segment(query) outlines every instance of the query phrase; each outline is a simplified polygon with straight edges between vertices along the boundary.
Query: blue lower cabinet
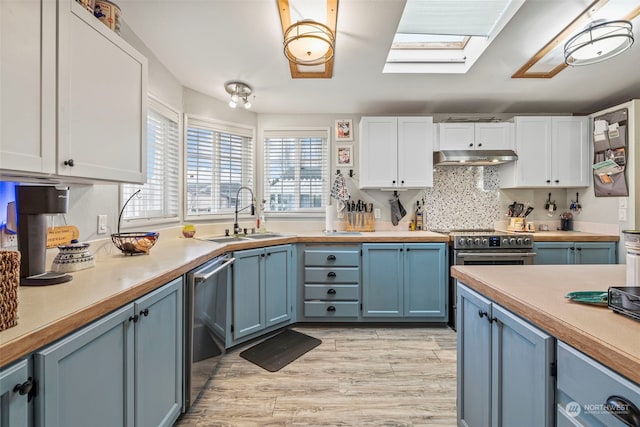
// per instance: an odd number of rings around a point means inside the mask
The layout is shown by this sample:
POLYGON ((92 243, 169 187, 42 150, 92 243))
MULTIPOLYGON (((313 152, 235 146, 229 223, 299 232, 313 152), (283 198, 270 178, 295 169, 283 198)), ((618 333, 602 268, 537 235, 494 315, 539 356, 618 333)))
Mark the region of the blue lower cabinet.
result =
POLYGON ((617 263, 617 244, 614 242, 539 242, 534 244, 534 250, 537 254, 534 258, 534 264, 548 265, 551 264, 613 264, 617 263))
POLYGON ((363 317, 425 318, 435 321, 445 321, 447 313, 447 270, 448 266, 446 245, 437 243, 416 243, 414 244, 363 244, 363 317))
POLYGON ((554 425, 555 374, 553 369, 554 363, 555 339, 537 328, 463 285, 458 284, 457 338, 458 342, 457 376, 458 386, 458 425, 463 426, 506 427, 513 426, 550 427, 554 425))
POLYGON ((233 266, 232 305, 233 330, 232 335, 235 344, 242 339, 276 325, 280 325, 291 320, 293 311, 293 275, 294 267, 292 245, 279 245, 271 247, 234 252, 235 262, 233 266))
POLYGON ((24 359, 0 370, 0 427, 28 427, 30 424, 30 391, 35 389, 34 380, 29 371, 29 359, 24 359))
POLYGON ((125 306, 34 354, 35 375, 40 381, 40 391, 35 400, 35 426, 171 426, 179 416, 182 403, 182 305, 182 279, 179 278, 132 303, 125 306))

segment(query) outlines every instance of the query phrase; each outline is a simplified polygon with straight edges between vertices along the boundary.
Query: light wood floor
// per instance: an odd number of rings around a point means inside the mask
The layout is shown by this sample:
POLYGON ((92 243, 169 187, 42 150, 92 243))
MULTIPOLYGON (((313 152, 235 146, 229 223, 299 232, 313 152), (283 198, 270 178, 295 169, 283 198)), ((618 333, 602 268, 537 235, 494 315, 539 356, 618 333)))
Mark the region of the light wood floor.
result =
POLYGON ((241 358, 239 354, 245 347, 234 350, 220 357, 213 376, 188 413, 177 422, 176 426, 456 426, 456 348, 455 333, 448 328, 344 327, 305 327, 293 328, 322 340, 322 344, 273 374, 241 358))

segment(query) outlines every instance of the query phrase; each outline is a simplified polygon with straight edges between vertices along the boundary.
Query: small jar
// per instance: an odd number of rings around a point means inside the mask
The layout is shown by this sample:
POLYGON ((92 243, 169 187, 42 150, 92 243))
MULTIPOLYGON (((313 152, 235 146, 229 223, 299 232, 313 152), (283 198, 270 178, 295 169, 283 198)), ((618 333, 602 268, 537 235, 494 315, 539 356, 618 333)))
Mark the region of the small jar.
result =
POLYGON ((192 224, 185 224, 182 229, 182 233, 185 238, 191 238, 195 235, 196 231, 195 226, 192 224))

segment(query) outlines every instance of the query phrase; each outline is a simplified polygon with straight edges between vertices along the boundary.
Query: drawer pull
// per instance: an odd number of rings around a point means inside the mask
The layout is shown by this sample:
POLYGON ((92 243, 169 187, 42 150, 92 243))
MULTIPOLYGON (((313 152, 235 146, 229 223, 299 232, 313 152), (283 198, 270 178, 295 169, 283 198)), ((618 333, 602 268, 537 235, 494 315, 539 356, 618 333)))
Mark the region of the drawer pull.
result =
POLYGON ((633 427, 640 426, 640 410, 630 401, 626 398, 614 395, 609 397, 606 402, 605 407, 606 411, 628 426, 633 427))
POLYGON ((335 295, 336 294, 336 290, 332 288, 330 289, 328 289, 327 294, 331 295, 335 295))
POLYGON ((336 260, 336 256, 334 255, 328 255, 327 257, 327 261, 334 261, 336 260))
POLYGON ((336 273, 334 272, 329 272, 327 275, 327 277, 331 278, 335 278, 336 277, 336 273))
POLYGON ((334 306, 328 306, 326 310, 329 312, 334 312, 336 311, 336 307, 334 306))

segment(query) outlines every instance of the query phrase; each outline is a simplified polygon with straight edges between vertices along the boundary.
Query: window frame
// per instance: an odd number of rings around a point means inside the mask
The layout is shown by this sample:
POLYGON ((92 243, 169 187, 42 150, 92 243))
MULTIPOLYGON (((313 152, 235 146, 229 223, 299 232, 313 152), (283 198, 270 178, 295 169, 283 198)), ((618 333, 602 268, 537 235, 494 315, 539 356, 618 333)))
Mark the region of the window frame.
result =
MULTIPOLYGON (((250 178, 253 184, 252 188, 255 200, 259 197, 255 189, 256 177, 256 130, 255 126, 219 120, 208 117, 192 114, 184 113, 183 138, 183 186, 182 184, 183 194, 183 216, 185 220, 192 221, 204 220, 215 221, 227 221, 234 218, 234 214, 233 210, 210 213, 194 214, 189 212, 188 181, 186 174, 188 173, 188 135, 189 127, 200 128, 210 130, 214 132, 220 132, 248 138, 251 146, 248 152, 252 169, 250 178)), ((246 209, 239 213, 240 218, 248 215, 250 210, 246 209)), ((242 186, 247 185, 243 181, 242 186)), ((239 208, 245 208, 242 204, 239 208)))
POLYGON ((332 158, 331 160, 332 146, 331 127, 319 126, 321 127, 271 127, 263 129, 261 141, 262 158, 260 187, 262 199, 266 200, 267 196, 266 185, 268 160, 266 155, 267 139, 272 138, 309 138, 311 134, 315 133, 324 138, 326 142, 324 148, 324 172, 327 176, 323 176, 322 181, 323 191, 322 189, 321 207, 317 208, 304 208, 291 211, 276 211, 264 210, 264 215, 268 218, 290 218, 294 216, 297 218, 322 218, 325 214, 325 207, 329 204, 330 200, 329 190, 330 188, 331 170, 332 158))
MULTIPOLYGON (((134 189, 141 188, 147 184, 122 184, 118 185, 118 218, 121 229, 131 229, 149 225, 159 225, 179 223, 182 221, 182 194, 181 194, 183 175, 181 154, 183 150, 182 143, 183 125, 182 112, 172 106, 158 97, 152 94, 147 94, 147 113, 146 125, 148 129, 149 111, 152 110, 157 114, 169 120, 177 122, 177 157, 177 190, 176 194, 177 202, 175 215, 169 215, 161 217, 154 217, 126 218, 123 216, 120 221, 120 214, 124 215, 123 211, 124 203, 134 192, 129 192, 125 195, 125 186, 132 185, 134 189)), ((118 222, 116 222, 116 230, 113 231, 117 233, 118 222)), ((148 156, 145 161, 150 162, 148 156)), ((147 165, 147 174, 150 169, 147 165)), ((147 155, 149 146, 147 142, 147 155)), ((164 195, 163 193, 163 202, 165 202, 164 195)))

